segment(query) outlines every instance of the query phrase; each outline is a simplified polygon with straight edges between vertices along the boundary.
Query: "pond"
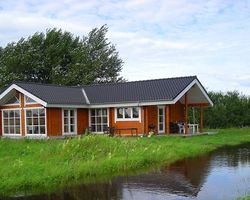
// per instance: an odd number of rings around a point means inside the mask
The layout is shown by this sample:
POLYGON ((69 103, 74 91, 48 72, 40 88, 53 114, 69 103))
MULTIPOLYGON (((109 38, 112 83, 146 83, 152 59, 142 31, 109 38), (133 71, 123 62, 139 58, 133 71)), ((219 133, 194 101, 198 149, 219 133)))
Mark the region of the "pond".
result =
POLYGON ((80 185, 62 190, 49 194, 38 194, 34 195, 8 198, 9 200, 13 199, 28 200, 56 200, 101 199, 106 200, 115 199, 141 199, 145 200, 164 199, 214 199, 233 199, 244 196, 250 195, 250 143, 238 146, 222 148, 208 154, 182 160, 172 164, 164 166, 160 169, 156 169, 147 173, 134 176, 122 177, 114 177, 111 181, 103 183, 99 183, 84 185, 86 184, 80 185))

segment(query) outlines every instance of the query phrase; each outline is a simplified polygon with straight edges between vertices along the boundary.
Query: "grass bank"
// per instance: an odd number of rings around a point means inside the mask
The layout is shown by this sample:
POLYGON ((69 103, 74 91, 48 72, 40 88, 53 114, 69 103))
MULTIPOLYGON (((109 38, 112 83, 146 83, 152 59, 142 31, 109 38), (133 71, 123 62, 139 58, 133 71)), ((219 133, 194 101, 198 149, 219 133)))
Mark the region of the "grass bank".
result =
POLYGON ((236 145, 245 142, 250 142, 250 129, 227 129, 220 130, 218 134, 184 138, 167 136, 147 138, 111 138, 103 136, 86 136, 78 138, 63 140, 20 140, 0 139, 0 194, 5 195, 14 194, 26 191, 37 191, 52 190, 55 188, 62 187, 70 183, 74 183, 80 180, 84 182, 98 178, 106 177, 110 178, 115 175, 121 175, 133 171, 148 169, 153 166, 172 162, 179 159, 211 151, 219 147, 226 145, 236 145))

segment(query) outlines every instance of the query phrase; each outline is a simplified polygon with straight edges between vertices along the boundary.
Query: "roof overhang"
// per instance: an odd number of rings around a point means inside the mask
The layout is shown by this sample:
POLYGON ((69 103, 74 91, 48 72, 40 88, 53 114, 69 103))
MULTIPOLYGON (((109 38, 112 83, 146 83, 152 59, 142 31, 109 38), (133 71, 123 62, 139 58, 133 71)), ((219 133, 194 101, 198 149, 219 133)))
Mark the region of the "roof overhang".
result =
POLYGON ((212 101, 208 95, 206 91, 199 81, 197 80, 199 79, 195 79, 174 99, 174 102, 180 101, 180 102, 184 103, 184 95, 187 94, 188 96, 188 104, 197 104, 212 106, 214 105, 212 101))
POLYGON ((43 100, 32 94, 19 86, 15 84, 13 84, 9 86, 5 91, 1 93, 0 98, 0 105, 1 105, 6 102, 6 101, 10 96, 14 94, 15 90, 16 90, 22 93, 30 98, 31 98, 38 103, 45 107, 47 107, 47 102, 46 102, 43 100))

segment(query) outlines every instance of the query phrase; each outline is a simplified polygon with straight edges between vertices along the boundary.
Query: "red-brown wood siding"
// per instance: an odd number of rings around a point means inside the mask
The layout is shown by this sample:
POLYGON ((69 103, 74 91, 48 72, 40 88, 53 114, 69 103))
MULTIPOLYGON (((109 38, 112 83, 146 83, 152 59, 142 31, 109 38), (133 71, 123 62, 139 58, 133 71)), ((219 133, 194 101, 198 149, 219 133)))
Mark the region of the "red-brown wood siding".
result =
POLYGON ((178 121, 184 121, 184 104, 182 104, 179 102, 175 103, 177 104, 171 105, 170 106, 170 122, 174 122, 174 123, 178 121))
POLYGON ((47 125, 47 136, 61 136, 62 134, 62 112, 61 108, 48 108, 46 109, 47 125))
POLYGON ((77 109, 77 133, 78 135, 83 134, 85 133, 85 129, 88 128, 89 124, 88 109, 79 108, 81 109, 77 109))

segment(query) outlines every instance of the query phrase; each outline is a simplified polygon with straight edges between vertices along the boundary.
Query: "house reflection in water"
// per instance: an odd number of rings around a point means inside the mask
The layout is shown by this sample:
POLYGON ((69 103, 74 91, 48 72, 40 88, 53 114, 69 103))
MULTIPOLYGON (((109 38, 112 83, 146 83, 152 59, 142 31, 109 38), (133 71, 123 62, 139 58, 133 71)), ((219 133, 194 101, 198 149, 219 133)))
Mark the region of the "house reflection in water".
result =
POLYGON ((243 194, 249 190, 247 179, 250 178, 250 143, 239 147, 229 147, 215 151, 207 155, 197 156, 193 158, 188 158, 174 163, 156 170, 154 170, 149 173, 134 176, 122 177, 116 177, 111 181, 103 183, 91 184, 85 185, 85 184, 69 188, 49 194, 32 195, 21 197, 13 197, 7 199, 34 200, 71 200, 86 199, 90 200, 95 199, 105 200, 130 199, 196 199, 194 198, 201 199, 220 199, 219 192, 222 195, 228 195, 228 198, 235 196, 239 196, 239 190, 243 194), (233 179, 233 182, 227 181, 225 183, 225 179, 229 180, 233 179), (235 185, 240 186, 235 189, 235 185), (225 193, 221 192, 225 189, 225 193))

